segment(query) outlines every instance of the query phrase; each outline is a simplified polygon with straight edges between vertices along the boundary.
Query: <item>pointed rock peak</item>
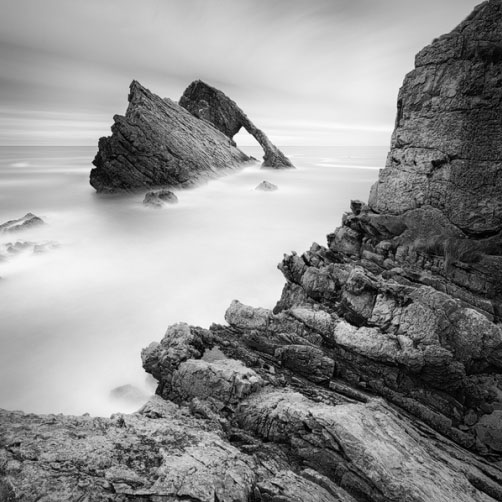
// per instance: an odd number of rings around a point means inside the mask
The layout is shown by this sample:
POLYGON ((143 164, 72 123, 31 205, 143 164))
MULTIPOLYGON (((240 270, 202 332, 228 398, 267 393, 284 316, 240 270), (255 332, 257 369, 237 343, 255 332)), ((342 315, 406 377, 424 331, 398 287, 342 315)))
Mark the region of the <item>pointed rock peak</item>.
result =
POLYGON ((476 6, 473 11, 454 31, 457 31, 470 34, 475 37, 480 38, 483 33, 494 31, 499 31, 502 23, 502 0, 488 0, 476 6))
POLYGON ((150 97, 154 95, 147 88, 140 84, 137 80, 133 80, 129 87, 130 91, 129 92, 128 99, 129 103, 133 103, 137 101, 142 96, 148 96, 150 97))

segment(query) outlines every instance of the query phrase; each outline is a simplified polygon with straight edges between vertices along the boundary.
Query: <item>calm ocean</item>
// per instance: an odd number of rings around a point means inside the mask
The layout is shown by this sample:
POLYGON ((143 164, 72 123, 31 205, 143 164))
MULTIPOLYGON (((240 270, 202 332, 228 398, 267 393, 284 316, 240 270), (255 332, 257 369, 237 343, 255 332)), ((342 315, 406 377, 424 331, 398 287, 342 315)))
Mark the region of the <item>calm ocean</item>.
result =
MULTIPOLYGON (((138 403, 110 397, 111 389, 128 383, 147 393, 154 388, 141 367, 140 348, 161 339, 168 325, 180 321, 207 327, 213 322, 224 322, 223 315, 233 298, 249 304, 271 308, 279 298, 284 280, 276 265, 286 251, 304 252, 314 241, 325 245, 325 236, 340 224, 341 217, 353 198, 367 199, 368 191, 385 161, 387 147, 286 147, 282 150, 296 163, 297 170, 273 171, 260 169, 258 164, 192 189, 178 190, 179 204, 158 210, 143 207, 142 195, 98 196, 87 181, 96 147, 0 147, 0 223, 33 211, 48 224, 19 234, 0 234, 0 244, 13 240, 58 241, 61 247, 41 255, 23 255, 0 263, 0 407, 35 412, 107 415, 115 411, 132 411, 138 403), (253 190, 264 179, 280 186, 277 192, 265 193, 253 190)), ((259 148, 243 147, 245 151, 261 159, 259 148)))

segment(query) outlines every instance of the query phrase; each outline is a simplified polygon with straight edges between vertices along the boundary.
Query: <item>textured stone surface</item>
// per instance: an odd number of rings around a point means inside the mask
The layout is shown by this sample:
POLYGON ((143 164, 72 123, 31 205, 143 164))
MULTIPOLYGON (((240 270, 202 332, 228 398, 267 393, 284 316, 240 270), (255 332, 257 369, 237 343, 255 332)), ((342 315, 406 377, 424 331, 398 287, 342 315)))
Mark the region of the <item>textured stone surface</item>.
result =
POLYGON ((264 156, 263 167, 286 168, 294 167, 290 160, 271 142, 264 132, 257 128, 237 104, 222 92, 199 80, 198 80, 191 83, 184 92, 179 103, 196 117, 203 119, 211 124, 231 139, 242 127, 254 137, 264 150, 264 156))
POLYGON ((386 166, 372 192, 370 205, 376 212, 398 214, 427 204, 441 209, 450 221, 469 234, 485 234, 502 230, 502 179, 499 174, 502 164, 502 149, 499 138, 502 134, 502 115, 500 111, 502 92, 501 82, 502 76, 502 6, 499 0, 490 0, 478 6, 470 17, 450 33, 437 39, 416 56, 415 69, 407 75, 399 94, 396 125, 386 166))
POLYGON ((204 399, 209 398, 215 399, 226 405, 237 403, 248 395, 259 390, 263 383, 262 379, 251 369, 246 367, 239 361, 231 359, 224 359, 211 362, 191 359, 181 364, 173 375, 172 385, 179 397, 185 401, 195 397, 204 399))
POLYGON ((226 442, 207 424, 193 418, 186 412, 173 405, 153 404, 162 409, 160 418, 149 418, 143 414, 117 415, 110 419, 87 417, 65 417, 61 415, 38 416, 14 412, 0 411, 0 499, 4 501, 17 500, 33 501, 38 500, 65 501, 69 500, 108 501, 145 500, 196 500, 202 502, 246 500, 260 468, 255 461, 226 442))
POLYGON ((105 192, 161 186, 173 187, 190 185, 201 179, 212 176, 250 160, 229 138, 207 122, 198 119, 170 99, 163 99, 152 93, 134 80, 130 85, 129 104, 125 116, 115 115, 112 136, 99 139, 99 150, 93 162, 95 166, 90 175, 90 183, 99 192, 105 192))
POLYGON ((440 502, 463 501, 468 502, 494 500, 475 487, 472 481, 476 476, 483 478, 484 474, 475 467, 464 462, 464 458, 449 457, 445 452, 404 421, 391 409, 377 401, 366 404, 349 404, 334 406, 314 402, 300 394, 281 391, 275 391, 268 394, 260 394, 243 403, 237 412, 238 419, 243 427, 270 441, 289 444, 294 451, 307 462, 351 492, 360 500, 440 502))

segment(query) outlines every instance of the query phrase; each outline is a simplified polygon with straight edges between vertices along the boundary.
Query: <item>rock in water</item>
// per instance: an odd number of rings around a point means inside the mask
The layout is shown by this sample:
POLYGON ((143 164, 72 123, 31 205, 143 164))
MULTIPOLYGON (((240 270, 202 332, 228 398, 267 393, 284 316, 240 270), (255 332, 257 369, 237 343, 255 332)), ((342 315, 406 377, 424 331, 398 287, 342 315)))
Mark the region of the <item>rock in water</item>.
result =
POLYGON ((471 16, 450 33, 437 39, 416 56, 415 69, 407 75, 399 94, 396 125, 386 166, 371 194, 370 207, 377 212, 397 214, 428 205, 440 209, 452 223, 469 235, 489 235, 502 229, 502 177, 500 173, 502 162, 502 115, 501 111, 502 89, 502 24, 501 5, 498 0, 491 0, 479 5, 471 16))
POLYGON ((153 191, 146 193, 143 203, 148 206, 159 208, 167 204, 175 204, 179 201, 177 197, 172 191, 164 190, 153 191))
POLYGON ((15 232, 38 226, 45 223, 41 218, 31 213, 27 213, 25 216, 17 219, 8 221, 0 225, 0 233, 5 232, 15 232))
POLYGON ((186 186, 248 161, 248 157, 224 134, 205 121, 198 119, 170 99, 162 99, 142 86, 137 81, 133 81, 130 86, 129 105, 125 116, 115 115, 111 137, 104 137, 99 140, 99 150, 93 162, 96 167, 91 170, 90 183, 99 192, 110 192, 160 186, 186 186))
POLYGON ((290 160, 271 142, 264 132, 257 128, 238 105, 222 92, 197 79, 191 83, 183 94, 179 102, 180 106, 185 108, 196 117, 203 119, 211 124, 230 138, 237 134, 242 127, 252 135, 262 147, 264 151, 264 158, 263 167, 282 168, 289 168, 294 167, 290 160))
POLYGON ((278 189, 277 185, 271 183, 265 180, 264 179, 256 188, 255 186, 255 190, 269 192, 278 190, 278 189))

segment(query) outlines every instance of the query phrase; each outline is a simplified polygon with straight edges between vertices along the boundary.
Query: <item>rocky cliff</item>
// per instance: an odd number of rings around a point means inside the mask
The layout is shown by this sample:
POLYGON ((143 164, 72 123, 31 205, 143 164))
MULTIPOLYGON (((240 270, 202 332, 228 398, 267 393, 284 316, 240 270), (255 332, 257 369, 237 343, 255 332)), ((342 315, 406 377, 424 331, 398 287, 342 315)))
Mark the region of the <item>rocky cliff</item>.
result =
POLYGON ((371 194, 370 207, 380 213, 402 214, 407 211, 427 205, 440 209, 451 223, 470 236, 490 236, 502 230, 501 172, 502 146, 499 139, 502 134, 502 46, 501 42, 502 20, 499 1, 480 4, 471 16, 450 33, 441 37, 425 48, 416 56, 415 69, 407 75, 399 94, 397 120, 387 164, 371 194))
POLYGON ((157 187, 177 187, 191 185, 202 179, 220 174, 251 159, 237 148, 232 137, 242 125, 256 138, 265 150, 264 167, 292 167, 290 161, 274 146, 263 132, 257 129, 237 105, 221 92, 198 81, 191 84, 178 104, 168 99, 162 99, 134 81, 130 85, 129 104, 125 116, 115 115, 111 136, 100 138, 98 152, 93 162, 96 167, 90 171, 90 184, 99 192, 109 192, 157 187), (232 124, 232 128, 222 127, 223 123, 232 124))
POLYGON ((271 142, 264 132, 257 128, 238 105, 222 92, 198 80, 191 83, 182 95, 179 104, 195 116, 209 122, 215 127, 231 138, 243 128, 254 137, 264 150, 264 167, 281 168, 287 168, 294 167, 290 160, 271 142))
POLYGON ((250 501, 403 502, 502 501, 502 363, 500 210, 501 196, 488 185, 502 173, 497 157, 498 138, 486 133, 482 152, 475 141, 457 144, 462 157, 449 156, 437 164, 438 145, 451 148, 456 136, 449 129, 487 120, 495 124, 498 89, 492 78, 502 69, 502 59, 494 57, 502 43, 502 0, 488 0, 451 34, 436 40, 417 56, 417 67, 406 79, 399 97, 397 122, 388 163, 370 197, 370 205, 354 200, 340 227, 328 236, 327 246, 314 244, 307 253, 286 255, 279 266, 287 282, 274 310, 247 306, 235 300, 225 314, 227 325, 214 325, 208 330, 180 323, 169 327, 164 337, 142 351, 143 368, 158 380, 157 396, 136 414, 102 419, 86 417, 38 416, 7 412, 0 414, 0 494, 7 500, 49 499, 54 500, 135 500, 250 501), (452 89, 468 89, 469 105, 463 108, 452 104, 452 89), (430 70, 438 86, 433 93, 431 79, 413 76, 430 70), (443 113, 427 113, 428 105, 443 113))

